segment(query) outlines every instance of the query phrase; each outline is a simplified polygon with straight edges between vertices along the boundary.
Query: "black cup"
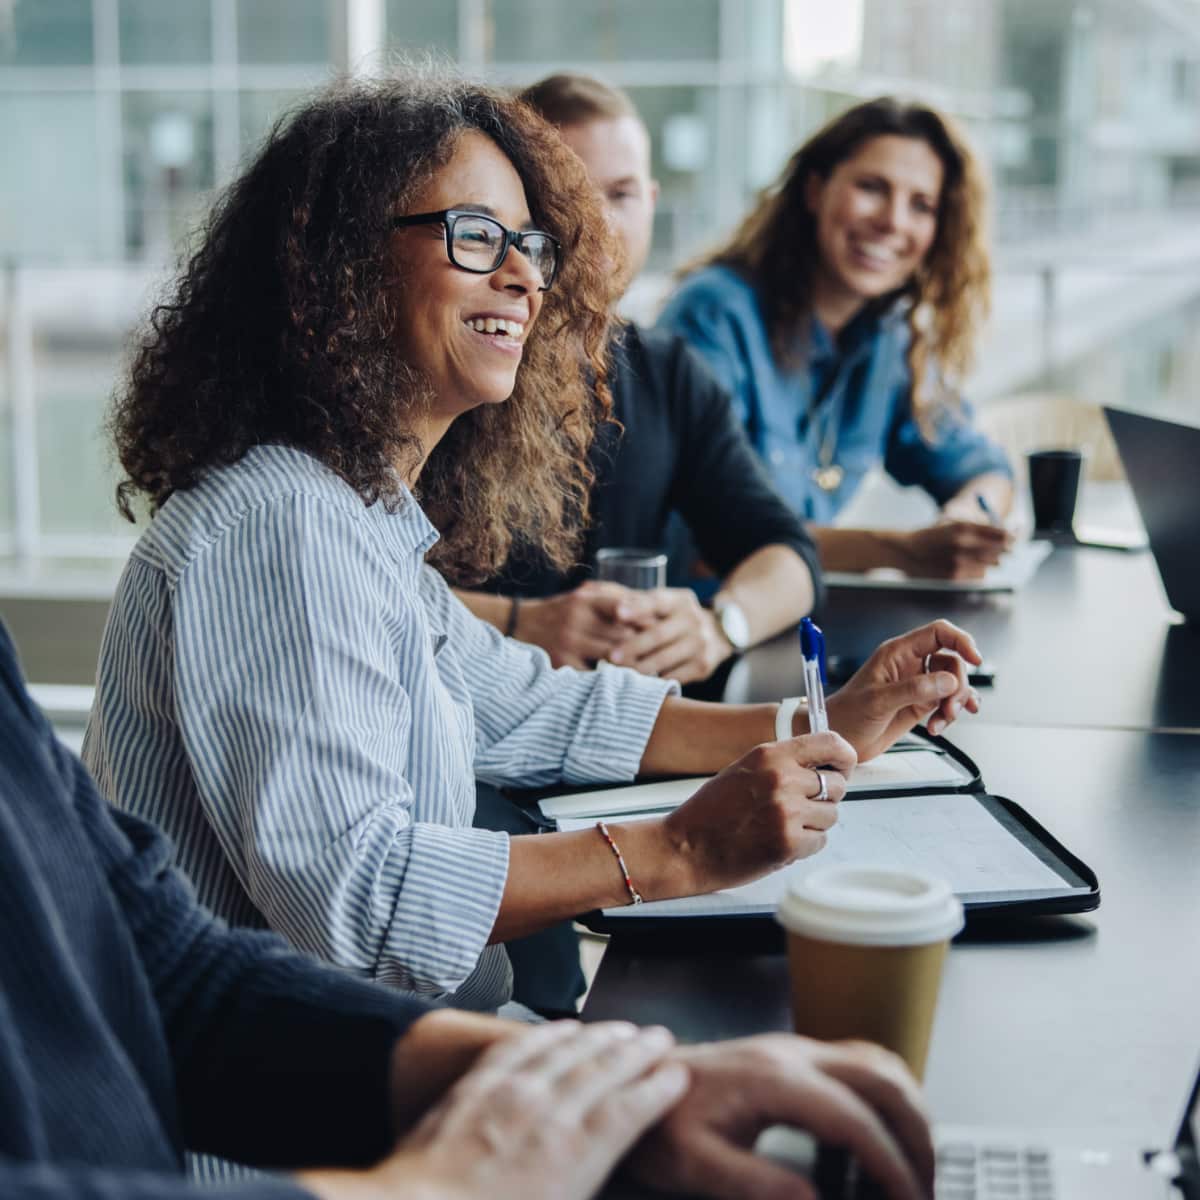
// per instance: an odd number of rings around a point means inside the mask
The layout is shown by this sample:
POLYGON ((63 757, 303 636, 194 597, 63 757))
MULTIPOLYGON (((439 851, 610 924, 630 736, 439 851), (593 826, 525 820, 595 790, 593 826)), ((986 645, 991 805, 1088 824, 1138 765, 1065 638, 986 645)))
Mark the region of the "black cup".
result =
POLYGON ((1077 450, 1041 450, 1028 454, 1028 468, 1035 527, 1035 532, 1062 536, 1071 534, 1082 464, 1082 453, 1077 450))

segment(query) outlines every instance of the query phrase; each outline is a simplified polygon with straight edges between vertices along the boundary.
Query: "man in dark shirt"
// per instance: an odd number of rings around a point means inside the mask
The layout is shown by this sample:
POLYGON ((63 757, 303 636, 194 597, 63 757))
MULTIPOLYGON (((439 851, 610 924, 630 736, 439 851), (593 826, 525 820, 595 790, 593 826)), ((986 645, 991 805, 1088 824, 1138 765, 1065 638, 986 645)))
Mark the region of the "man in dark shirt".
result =
MULTIPOLYGON (((820 575, 816 547, 792 509, 777 495, 723 391, 700 358, 679 337, 628 323, 617 326, 611 344, 609 381, 617 424, 601 429, 590 456, 595 479, 591 494, 592 520, 577 569, 562 575, 534 559, 515 558, 482 591, 457 593, 473 612, 506 634, 545 648, 556 666, 589 667, 602 659, 687 683, 705 680, 730 656, 798 622, 818 600, 820 575), (693 589, 679 586, 644 593, 590 578, 597 550, 603 547, 663 547, 671 518, 682 520, 691 536, 674 538, 690 552, 693 543, 718 578, 711 604, 702 608, 693 589)), ((526 88, 521 97, 555 126, 587 167, 624 254, 622 281, 630 283, 648 259, 657 189, 650 172, 649 134, 627 95, 587 76, 559 74, 526 88)), ((566 925, 508 943, 516 999, 545 1014, 571 1011, 584 986, 574 933, 566 925)), ((527 834, 537 827, 530 816, 486 784, 477 785, 476 826, 527 834)), ((690 575, 690 562, 671 564, 680 578, 690 575)))
POLYGON ((59 744, 24 688, 8 633, 0 626, 0 1195, 7 1200, 312 1200, 358 1200, 395 1195, 434 1200, 583 1200, 597 1191, 618 1160, 653 1123, 631 1166, 639 1178, 672 1191, 752 1197, 779 1185, 778 1168, 747 1153, 759 1129, 784 1119, 809 1126, 825 1139, 850 1146, 889 1183, 897 1200, 917 1200, 932 1177, 932 1152, 915 1085, 894 1057, 868 1047, 828 1046, 781 1035, 676 1050, 662 1030, 637 1032, 622 1023, 528 1027, 429 1004, 303 959, 272 934, 230 929, 202 909, 171 862, 171 847, 153 827, 105 805, 81 764, 59 744), (181 1171, 184 1147, 266 1167, 311 1169, 196 1189, 181 1171))
MULTIPOLYGON (((562 576, 534 562, 515 560, 481 593, 459 593, 472 610, 505 633, 546 648, 556 665, 586 666, 603 659, 686 683, 707 678, 728 656, 795 624, 815 604, 819 575, 816 548, 797 517, 773 489, 724 393, 701 361, 676 337, 626 324, 613 335, 610 381, 618 427, 604 429, 593 450, 592 523, 580 567, 562 576), (677 587, 643 594, 614 584, 589 581, 596 550, 602 547, 662 547, 671 514, 681 516, 705 561, 720 577, 711 607, 702 609, 691 590, 677 587)), ((624 251, 623 278, 629 282, 644 264, 649 248, 657 186, 650 177, 649 136, 627 96, 585 76, 556 75, 528 88, 521 96, 556 126, 590 171, 624 251)))

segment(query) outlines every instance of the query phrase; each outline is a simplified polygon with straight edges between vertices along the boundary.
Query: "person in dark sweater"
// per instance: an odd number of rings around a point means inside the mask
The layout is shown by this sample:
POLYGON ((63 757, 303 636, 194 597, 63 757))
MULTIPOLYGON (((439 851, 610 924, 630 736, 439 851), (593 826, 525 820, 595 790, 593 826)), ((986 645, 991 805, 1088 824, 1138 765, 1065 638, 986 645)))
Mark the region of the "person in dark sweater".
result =
MULTIPOLYGON (((800 520, 776 492, 715 377, 681 338, 623 323, 612 336, 609 381, 617 424, 606 427, 592 446, 592 520, 579 566, 563 574, 518 553, 482 591, 458 593, 475 613, 509 635, 543 647, 556 665, 583 667, 605 660, 686 683, 706 679, 728 657, 795 624, 820 598, 817 549, 800 520), (683 520, 706 564, 718 575, 710 607, 702 607, 691 588, 667 588, 645 593, 589 578, 597 548, 620 546, 662 548, 673 513, 683 520)), ((649 136, 627 95, 586 76, 554 75, 526 89, 520 97, 552 123, 582 160, 601 195, 607 216, 625 254, 619 279, 627 285, 644 265, 649 249, 657 187, 650 175, 649 136)), ((691 563, 672 564, 686 573, 691 563)))
POLYGON ((665 1030, 637 1031, 627 1024, 526 1026, 443 1008, 312 963, 269 934, 229 928, 201 908, 171 861, 171 846, 150 824, 106 807, 80 762, 59 743, 24 688, 11 641, 0 625, 0 1195, 7 1200, 138 1200, 413 1197, 422 1200, 574 1200, 595 1194, 620 1157, 656 1122, 630 1164, 639 1179, 674 1190, 747 1197, 779 1184, 778 1168, 747 1153, 759 1129, 782 1119, 809 1124, 822 1137, 854 1147, 899 1200, 927 1195, 933 1154, 915 1085, 892 1056, 868 1047, 828 1046, 779 1035, 674 1051, 665 1030), (184 1147, 264 1167, 305 1169, 225 1186, 197 1188, 182 1175, 184 1147))

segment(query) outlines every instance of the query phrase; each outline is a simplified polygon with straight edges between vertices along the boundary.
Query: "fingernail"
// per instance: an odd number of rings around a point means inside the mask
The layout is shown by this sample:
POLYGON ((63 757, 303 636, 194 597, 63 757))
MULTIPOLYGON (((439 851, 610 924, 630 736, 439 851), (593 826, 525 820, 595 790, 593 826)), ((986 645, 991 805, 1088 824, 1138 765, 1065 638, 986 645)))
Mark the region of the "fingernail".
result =
POLYGON ((936 685, 938 695, 944 696, 952 694, 956 689, 958 685, 958 681, 951 675, 945 672, 939 672, 936 678, 936 685))
POLYGON ((610 662, 615 663, 620 663, 623 659, 622 651, 618 649, 615 649, 609 653, 608 657, 610 662))

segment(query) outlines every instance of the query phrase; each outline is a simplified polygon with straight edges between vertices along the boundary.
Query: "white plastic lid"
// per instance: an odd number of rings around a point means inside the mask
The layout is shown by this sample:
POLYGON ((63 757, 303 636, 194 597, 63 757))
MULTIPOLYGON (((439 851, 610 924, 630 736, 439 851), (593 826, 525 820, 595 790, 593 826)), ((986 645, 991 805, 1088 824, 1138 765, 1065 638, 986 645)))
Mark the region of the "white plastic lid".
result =
POLYGON ((963 907, 946 881, 922 874, 879 867, 837 865, 818 869, 794 882, 778 906, 777 919, 790 932, 824 941, 867 946, 900 946, 923 945, 950 939, 964 927, 963 907))

